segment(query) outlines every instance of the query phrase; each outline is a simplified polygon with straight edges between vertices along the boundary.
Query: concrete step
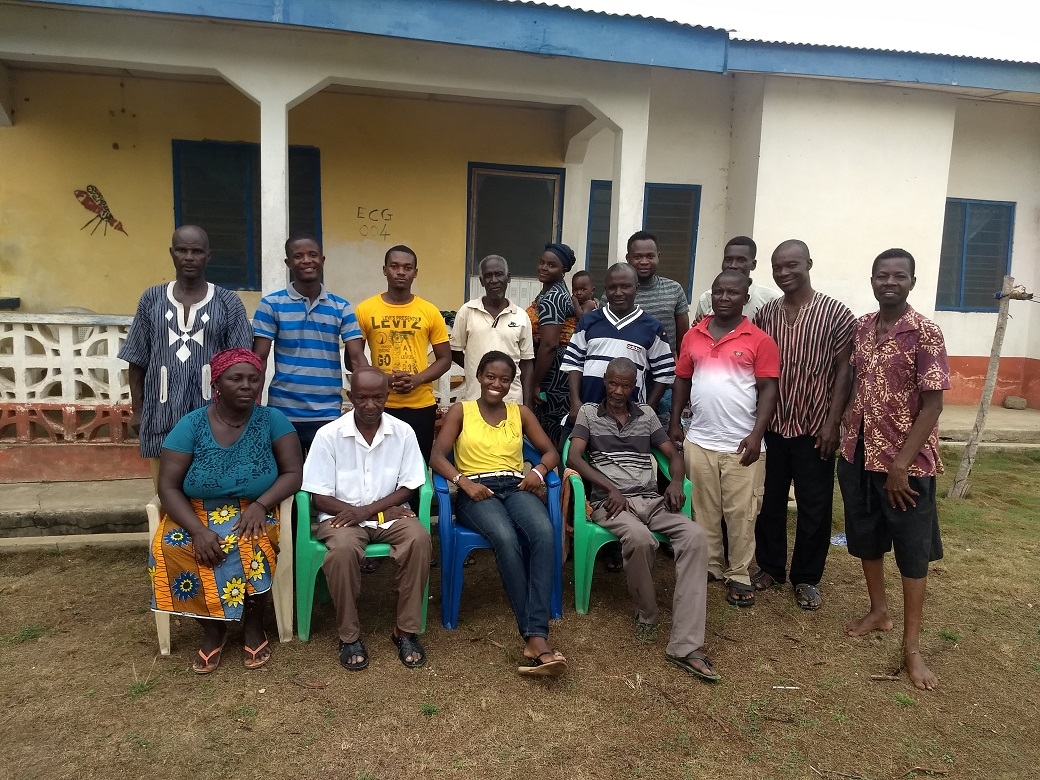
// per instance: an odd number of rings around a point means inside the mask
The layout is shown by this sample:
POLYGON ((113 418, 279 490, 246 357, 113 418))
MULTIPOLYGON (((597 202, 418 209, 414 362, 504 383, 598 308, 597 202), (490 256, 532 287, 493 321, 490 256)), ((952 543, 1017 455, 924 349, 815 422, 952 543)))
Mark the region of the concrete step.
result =
POLYGON ((84 482, 37 482, 0 484, 0 537, 9 538, 140 532, 147 532, 145 505, 155 495, 151 478, 84 482))
MULTIPOLYGON (((982 441, 1012 444, 1040 444, 1040 409, 1011 410, 996 406, 991 406, 988 414, 982 441)), ((940 418, 939 425, 940 438, 945 442, 967 442, 975 424, 978 408, 973 406, 946 406, 940 418)))

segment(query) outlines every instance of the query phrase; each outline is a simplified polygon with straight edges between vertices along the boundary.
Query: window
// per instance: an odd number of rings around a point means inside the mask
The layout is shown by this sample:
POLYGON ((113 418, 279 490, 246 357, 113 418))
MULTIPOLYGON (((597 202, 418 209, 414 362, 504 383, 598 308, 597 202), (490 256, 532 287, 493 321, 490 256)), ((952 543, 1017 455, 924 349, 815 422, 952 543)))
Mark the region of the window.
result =
POLYGON ((506 257, 513 278, 535 278, 537 262, 547 242, 560 240, 564 170, 553 168, 526 168, 470 163, 468 202, 467 277, 474 276, 480 259, 493 253, 506 257))
MULTIPOLYGON (((658 271, 661 276, 675 280, 689 291, 692 284, 698 225, 700 197, 700 185, 647 184, 645 186, 643 228, 658 237, 658 250, 661 258, 658 271)), ((596 180, 591 185, 587 250, 587 268, 601 288, 607 267, 613 263, 608 257, 612 182, 596 180)), ((619 247, 619 254, 624 252, 624 247, 619 247)))
MULTIPOLYGON (((260 241, 260 172, 259 145, 247 143, 204 142, 175 140, 173 144, 173 172, 175 225, 197 224, 209 234, 212 255, 207 270, 207 280, 232 289, 259 290, 261 274, 260 241)), ((311 147, 290 147, 288 153, 289 167, 289 232, 310 232, 321 239, 320 166, 319 149, 311 147)))
POLYGON ((1015 203, 957 199, 947 199, 937 289, 936 308, 942 310, 981 311, 997 311, 999 307, 995 294, 1002 288, 1003 280, 1010 267, 1015 203))

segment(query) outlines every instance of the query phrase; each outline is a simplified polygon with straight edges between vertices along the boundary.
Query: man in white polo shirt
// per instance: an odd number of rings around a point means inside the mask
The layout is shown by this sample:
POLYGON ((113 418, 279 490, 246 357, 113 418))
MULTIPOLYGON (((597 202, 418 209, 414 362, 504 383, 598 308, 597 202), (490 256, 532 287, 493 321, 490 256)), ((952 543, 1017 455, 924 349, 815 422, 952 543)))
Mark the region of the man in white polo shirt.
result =
POLYGON ((746 608, 756 603, 749 569, 755 550, 755 525, 763 493, 765 476, 762 440, 777 403, 780 367, 777 343, 743 316, 742 309, 747 304, 749 278, 735 269, 719 273, 712 286, 713 313, 700 321, 684 336, 677 363, 669 434, 673 441, 683 441, 680 420, 681 411, 692 398, 693 417, 683 445, 687 474, 693 485, 692 502, 698 524, 704 529, 708 547, 708 575, 725 581, 728 604, 746 608), (728 560, 723 545, 722 520, 726 521, 728 560))
MULTIPOLYGON (((721 271, 736 270, 751 278, 751 273, 757 268, 757 246, 754 240, 747 236, 737 236, 730 239, 725 246, 721 271)), ((769 301, 780 297, 780 293, 774 289, 756 283, 751 279, 748 291, 749 298, 743 309, 743 314, 752 320, 758 310, 769 301)), ((712 290, 708 289, 700 296, 695 314, 695 322, 712 313, 712 290)))
POLYGON ((506 397, 505 401, 531 406, 531 380, 534 363, 534 354, 531 322, 526 312, 505 297, 510 279, 507 261, 499 255, 490 255, 479 261, 479 278, 486 294, 464 304, 457 313, 449 342, 454 362, 465 369, 466 382, 459 399, 463 401, 474 400, 480 398, 480 388, 475 376, 476 368, 483 355, 494 350, 502 351, 520 366, 506 397))
POLYGON ((328 547, 323 566, 339 623, 340 663, 349 670, 362 670, 370 661, 362 640, 356 605, 361 583, 360 567, 368 542, 390 543, 398 593, 397 616, 391 639, 397 646, 400 662, 411 669, 424 665, 426 655, 417 635, 420 631, 424 589, 428 575, 432 549, 431 537, 407 504, 412 491, 426 483, 426 468, 413 430, 407 424, 383 412, 389 392, 388 375, 372 367, 362 367, 353 374, 350 398, 354 409, 318 430, 304 466, 303 489, 311 493, 320 518, 316 537, 328 547))

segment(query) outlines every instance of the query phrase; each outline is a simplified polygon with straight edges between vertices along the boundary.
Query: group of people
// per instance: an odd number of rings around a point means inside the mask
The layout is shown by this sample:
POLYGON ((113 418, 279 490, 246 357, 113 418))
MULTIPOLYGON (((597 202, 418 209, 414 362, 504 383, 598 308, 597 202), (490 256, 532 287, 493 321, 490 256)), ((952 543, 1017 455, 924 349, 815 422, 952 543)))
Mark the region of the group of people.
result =
POLYGON ((749 236, 733 237, 725 247, 721 272, 699 300, 692 325, 685 290, 659 274, 657 238, 642 230, 628 239, 625 261, 608 267, 601 299, 587 271, 564 282, 576 259, 566 244, 548 243, 536 266, 542 289, 526 311, 508 299, 509 263, 498 254, 482 258, 478 271, 483 294, 460 307, 450 335, 437 308, 410 292, 418 271, 415 251, 396 245, 383 258, 387 289, 355 306, 324 289, 322 248, 314 236, 293 236, 285 245, 292 283, 262 299, 251 325, 238 297, 204 281, 209 248, 204 230, 186 225, 174 233, 171 249, 177 279, 146 291, 120 356, 129 362, 134 415, 140 420, 142 454, 151 460, 164 515, 149 556, 154 609, 196 616, 205 630, 194 671, 208 674, 219 665, 231 621, 243 620, 244 664, 253 669, 271 658, 263 623, 263 600, 276 568, 279 502, 303 487, 318 511, 316 537, 329 548, 323 566, 337 614, 340 664, 357 671, 370 663, 356 610, 368 542, 388 542, 396 569, 398 606, 391 638, 405 667, 422 666, 427 654, 420 641, 423 590, 432 556, 431 538, 415 515, 428 467, 456 486, 455 521, 489 540, 523 645, 522 675, 555 676, 566 672, 567 658, 548 642, 554 541, 545 501, 544 478, 557 467, 572 469, 590 486, 592 519, 620 538, 619 555, 607 554, 607 567, 625 571, 639 641, 655 642, 660 618, 651 574, 660 534, 668 537, 677 572, 666 660, 707 681, 721 678, 703 649, 708 582, 722 581, 730 605, 752 607, 759 592, 791 582, 798 607, 813 611, 821 606, 820 584, 830 544, 835 461, 844 502, 849 552, 862 559, 871 609, 846 629, 852 637, 890 628, 881 558, 893 547, 903 583, 905 663, 914 686, 932 689, 938 682, 920 656, 919 634, 928 564, 943 555, 936 514, 937 422, 950 376, 941 331, 906 303, 915 281, 914 258, 901 248, 877 256, 869 277, 880 311, 856 319, 846 305, 812 288, 810 251, 802 240, 783 241, 770 256, 775 290, 752 282, 758 248, 749 236), (455 361, 466 373, 459 401, 439 419, 432 385, 455 361), (787 505, 792 482, 798 507, 793 556, 787 565, 787 505), (351 375, 349 412, 341 415, 340 349, 351 375), (272 349, 274 362, 267 407, 257 405, 272 349), (542 460, 524 471, 523 440, 539 451, 542 460), (686 478, 692 482, 693 520, 682 512, 686 478), (670 464, 659 484, 654 450, 670 464))

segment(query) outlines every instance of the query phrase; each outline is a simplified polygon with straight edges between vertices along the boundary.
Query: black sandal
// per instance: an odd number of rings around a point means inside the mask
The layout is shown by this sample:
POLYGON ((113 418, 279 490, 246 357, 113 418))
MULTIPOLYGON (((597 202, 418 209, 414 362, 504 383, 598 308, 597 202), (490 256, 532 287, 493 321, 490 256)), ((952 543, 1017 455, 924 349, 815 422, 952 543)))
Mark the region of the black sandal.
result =
POLYGON ((821 599, 819 590, 817 585, 806 583, 800 583, 794 586, 794 591, 797 605, 802 609, 808 611, 815 611, 819 609, 821 605, 821 599))
POLYGON ((768 573, 760 568, 755 574, 751 575, 751 582, 756 591, 765 591, 779 586, 779 583, 768 573))
POLYGON ((727 579, 725 586, 727 590, 726 597, 727 603, 741 608, 752 607, 755 605, 755 590, 754 586, 727 579))
POLYGON ((352 671, 359 671, 365 669, 369 664, 369 658, 365 646, 360 638, 352 642, 348 643, 341 640, 340 642, 339 659, 342 666, 346 669, 352 671), (355 656, 360 656, 363 660, 359 662, 350 662, 349 659, 355 656))
POLYGON ((399 637, 391 633, 391 640, 397 647, 399 651, 399 659, 404 666, 412 669, 422 667, 426 662, 426 654, 416 634, 410 633, 399 637), (409 656, 419 654, 419 659, 412 661, 406 660, 409 656))

